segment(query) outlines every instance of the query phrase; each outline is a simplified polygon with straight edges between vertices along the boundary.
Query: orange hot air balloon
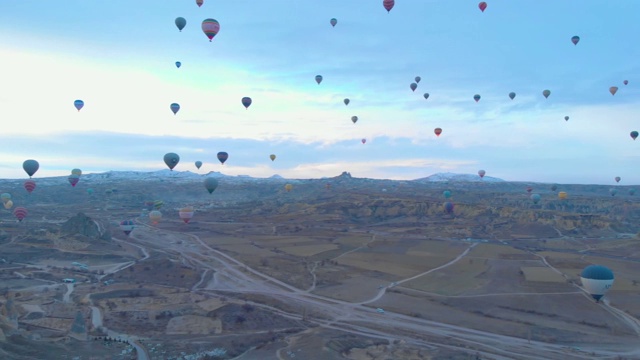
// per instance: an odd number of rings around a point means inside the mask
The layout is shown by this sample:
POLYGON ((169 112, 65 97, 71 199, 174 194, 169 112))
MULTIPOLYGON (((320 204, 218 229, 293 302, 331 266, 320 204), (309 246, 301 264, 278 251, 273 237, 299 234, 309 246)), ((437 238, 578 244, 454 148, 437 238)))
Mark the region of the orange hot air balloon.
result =
POLYGON ((567 193, 563 191, 559 192, 558 195, 559 199, 564 200, 567 198, 567 193))
POLYGON ((435 127, 434 132, 436 136, 440 136, 441 132, 442 134, 442 129, 440 128, 436 128, 435 127))
POLYGON ((285 190, 288 192, 290 192, 292 190, 293 186, 290 184, 286 184, 285 186, 285 190))

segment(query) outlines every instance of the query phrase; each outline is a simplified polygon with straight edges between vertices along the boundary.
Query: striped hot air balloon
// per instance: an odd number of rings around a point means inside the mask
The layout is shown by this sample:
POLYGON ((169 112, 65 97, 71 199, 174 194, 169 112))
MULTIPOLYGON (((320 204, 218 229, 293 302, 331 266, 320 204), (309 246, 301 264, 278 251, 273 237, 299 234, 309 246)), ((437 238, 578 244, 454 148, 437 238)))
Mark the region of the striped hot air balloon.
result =
POLYGON ((119 226, 120 228, 127 236, 134 230, 135 226, 134 222, 131 220, 125 220, 121 222, 119 226))
POLYGON ((31 180, 26 180, 23 185, 26 191, 27 191, 30 195, 35 188, 36 188, 36 184, 35 181, 31 180))
POLYGON ((28 213, 25 207, 18 207, 16 208, 15 208, 13 213, 14 215, 18 220, 20 222, 26 217, 28 213))

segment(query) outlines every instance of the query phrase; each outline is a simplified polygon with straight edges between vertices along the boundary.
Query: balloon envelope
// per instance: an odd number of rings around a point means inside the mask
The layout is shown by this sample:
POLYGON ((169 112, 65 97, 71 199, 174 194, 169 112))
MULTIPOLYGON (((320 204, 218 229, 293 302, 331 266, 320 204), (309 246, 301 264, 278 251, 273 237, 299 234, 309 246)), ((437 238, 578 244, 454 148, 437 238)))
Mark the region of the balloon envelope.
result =
POLYGON ((185 19, 182 17, 177 17, 175 20, 175 24, 179 30, 180 32, 186 25, 186 19, 185 19))
POLYGON ((608 268, 601 265, 590 265, 583 269, 580 276, 583 287, 596 301, 599 301, 610 289, 614 281, 614 273, 608 268))
POLYGON ((352 115, 351 120, 354 124, 358 121, 358 117, 357 116, 353 116, 352 115))
POLYGON ((68 182, 73 186, 71 187, 75 187, 78 182, 80 177, 77 175, 76 175, 73 174, 68 177, 68 182))
POLYGON ((13 213, 16 218, 21 222, 27 215, 28 213, 25 207, 18 207, 14 209, 13 213))
POLYGON ((628 85, 628 80, 624 80, 623 83, 624 85, 628 85))
POLYGON ((580 37, 578 36, 573 36, 571 39, 571 40, 574 45, 578 45, 576 44, 580 41, 580 37))
POLYGON ((337 19, 336 18, 332 18, 330 21, 330 23, 334 28, 337 23, 337 19))
POLYGON ((83 108, 84 104, 83 100, 75 100, 74 103, 74 107, 79 111, 83 108))
POLYGON ((180 61, 176 61, 175 64, 177 68, 180 68, 181 66, 181 62, 180 61))
POLYGON ((423 96, 425 99, 428 99, 430 95, 428 94, 430 93, 424 93, 423 96))
POLYGON ((479 8, 483 13, 487 7, 487 3, 485 2, 480 2, 478 5, 479 8))
POLYGON ((71 170, 71 174, 81 176, 82 174, 82 170, 78 168, 75 168, 71 170))
POLYGON ((208 37, 210 42, 211 42, 214 37, 216 36, 220 29, 220 25, 218 21, 214 19, 208 18, 203 21, 201 26, 202 30, 207 37, 208 37))
POLYGON ((316 81, 318 85, 322 82, 323 78, 321 75, 316 75, 315 77, 315 81, 316 81))
POLYGON ((481 98, 482 97, 478 94, 475 94, 477 95, 473 95, 475 96, 473 97, 476 102, 478 102, 481 98))
POLYGON ((434 131, 435 135, 438 136, 442 133, 442 129, 440 128, 435 128, 434 131))
POLYGON ((638 136, 639 135, 638 131, 631 131, 630 134, 631 137, 634 141, 638 136))
POLYGON ((178 164, 180 159, 179 155, 178 155, 174 153, 169 153, 165 154, 163 159, 166 165, 172 170, 178 164))
POLYGON ((515 92, 510 92, 509 94, 509 98, 512 100, 515 98, 516 94, 515 92))
POLYGON ((621 179, 622 178, 618 176, 613 179, 618 183, 619 183, 621 179))
POLYGON ((348 105, 350 103, 350 99, 346 98, 343 100, 343 101, 345 105, 348 105))
POLYGON ((533 204, 537 204, 540 201, 541 197, 539 194, 531 194, 530 199, 531 197, 531 200, 535 203, 533 204))
POLYGON ((361 140, 362 144, 365 144, 367 140, 364 138, 362 139, 361 140))
POLYGON ((36 184, 35 181, 31 180, 26 180, 23 185, 26 191, 30 194, 36 188, 36 184))
POLYGON ((274 161, 276 159, 276 155, 274 154, 272 154, 269 156, 272 161, 274 161))
POLYGON ((197 169, 201 169, 200 168, 202 165, 203 164, 202 161, 197 161, 196 160, 195 165, 197 168, 197 169))
POLYGON ((445 202, 443 205, 444 211, 449 214, 451 214, 453 212, 454 208, 454 204, 450 202, 445 202))
POLYGON ((217 155, 217 159, 223 164, 227 161, 228 157, 228 153, 226 152, 218 152, 217 155))
POLYGON ((120 229, 121 230, 127 235, 128 235, 134 230, 135 226, 134 222, 131 220, 125 220, 119 223, 121 224, 119 225, 120 229))
POLYGON ((416 76, 414 79, 416 83, 419 83, 421 81, 421 77, 420 76, 416 76))
POLYGON ((180 105, 177 103, 172 103, 170 106, 171 111, 176 115, 177 113, 180 109, 180 105))
POLYGON ((203 4, 204 0, 196 0, 196 3, 198 7, 201 7, 203 4))
POLYGON ((443 196, 448 199, 449 198, 451 197, 451 192, 449 190, 445 190, 444 192, 443 190, 443 196))
POLYGON ((251 105, 252 101, 253 100, 249 97, 243 97, 241 101, 243 106, 247 109, 251 105))
POLYGON ((36 160, 30 159, 29 160, 25 160, 23 163, 23 168, 25 172, 29 175, 29 177, 33 176, 37 171, 39 168, 39 164, 36 160))
POLYGON ((413 91, 415 91, 417 87, 417 83, 411 83, 410 85, 410 89, 413 91))
POLYGON ((485 176, 486 172, 485 170, 480 170, 479 169, 478 174, 482 179, 485 176))
POLYGON ((611 96, 615 95, 618 90, 618 87, 614 86, 613 86, 609 88, 609 92, 613 95, 611 96))
POLYGON ((383 5, 385 9, 389 12, 394 7, 395 3, 395 1, 393 0, 383 0, 383 5))
POLYGON ((558 193, 558 195, 559 199, 563 200, 567 198, 567 196, 568 196, 566 192, 562 191, 558 193))
POLYGON ((157 210, 154 210, 149 213, 149 217, 153 224, 157 224, 160 219, 162 218, 162 214, 161 212, 157 210))
POLYGON ((549 91, 551 90, 544 90, 542 93, 545 98, 548 98, 551 92, 549 91))
POLYGON ((204 185, 207 190, 210 194, 217 188, 218 184, 218 180, 214 178, 210 177, 207 177, 204 181, 204 185))
POLYGON ((567 121, 569 120, 569 116, 565 116, 564 118, 566 122, 567 121))
POLYGON ((190 206, 186 206, 188 207, 181 208, 179 211, 179 217, 186 223, 188 223, 190 221, 194 214, 194 208, 190 206))
POLYGON ((288 192, 291 191, 293 186, 290 184, 286 184, 285 186, 285 190, 288 192))

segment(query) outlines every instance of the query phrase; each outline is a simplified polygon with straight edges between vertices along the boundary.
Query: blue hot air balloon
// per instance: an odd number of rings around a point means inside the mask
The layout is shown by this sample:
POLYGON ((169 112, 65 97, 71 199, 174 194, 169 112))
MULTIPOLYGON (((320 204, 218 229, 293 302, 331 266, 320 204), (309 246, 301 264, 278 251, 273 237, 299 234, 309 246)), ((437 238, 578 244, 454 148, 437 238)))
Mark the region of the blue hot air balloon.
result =
POLYGON ((608 268, 601 265, 588 265, 582 272, 580 276, 582 284, 585 290, 598 302, 611 287, 614 281, 614 273, 608 268))
POLYGON ((181 66, 181 62, 180 61, 176 61, 175 64, 177 68, 180 68, 181 66))

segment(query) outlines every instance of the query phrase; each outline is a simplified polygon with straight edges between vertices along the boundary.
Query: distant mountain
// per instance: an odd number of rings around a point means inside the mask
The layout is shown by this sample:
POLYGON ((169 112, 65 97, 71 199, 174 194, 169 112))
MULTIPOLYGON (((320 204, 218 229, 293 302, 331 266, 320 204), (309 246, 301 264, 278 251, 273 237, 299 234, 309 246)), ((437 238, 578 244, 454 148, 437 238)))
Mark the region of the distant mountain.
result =
POLYGON ((504 182, 505 180, 498 178, 487 176, 480 178, 480 176, 476 174, 462 174, 452 173, 446 172, 448 173, 438 173, 431 175, 427 177, 416 179, 413 181, 422 182, 504 182))
POLYGON ((273 179, 284 179, 283 177, 277 174, 275 174, 270 177, 268 178, 273 179))

